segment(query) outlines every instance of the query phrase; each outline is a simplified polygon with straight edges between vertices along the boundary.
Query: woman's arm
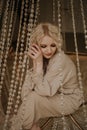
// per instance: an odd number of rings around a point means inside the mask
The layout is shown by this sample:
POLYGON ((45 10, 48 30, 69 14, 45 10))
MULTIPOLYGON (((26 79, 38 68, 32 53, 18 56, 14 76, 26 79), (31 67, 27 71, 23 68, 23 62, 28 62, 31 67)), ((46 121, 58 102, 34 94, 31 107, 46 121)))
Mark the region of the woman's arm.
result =
POLYGON ((28 53, 28 54, 33 61, 33 66, 31 71, 31 69, 27 71, 25 78, 25 80, 22 88, 21 97, 23 98, 28 95, 28 93, 34 89, 35 85, 32 79, 32 76, 33 72, 40 73, 42 71, 43 65, 41 52, 38 46, 33 44, 30 48, 29 52, 28 53))
POLYGON ((33 78, 32 76, 33 81, 35 84, 35 88, 34 89, 39 95, 46 96, 53 96, 58 90, 61 84, 61 76, 62 72, 60 68, 60 70, 57 69, 57 71, 53 70, 55 71, 50 70, 43 78, 43 74, 42 73, 40 74, 35 73, 37 74, 33 74, 33 78))
POLYGON ((33 62, 33 66, 34 70, 33 68, 32 80, 35 85, 35 86, 34 90, 39 94, 45 96, 53 96, 57 91, 60 86, 61 82, 62 68, 63 65, 64 67, 63 57, 59 56, 59 54, 57 54, 57 57, 55 56, 56 57, 51 66, 49 70, 45 75, 44 77, 43 74, 43 57, 40 49, 37 45, 33 44, 30 48, 29 52, 29 56, 32 58, 33 62))
POLYGON ((47 96, 52 96, 57 92, 61 85, 61 83, 63 79, 60 79, 64 77, 65 74, 63 73, 64 71, 64 63, 63 58, 60 57, 62 56, 59 56, 55 58, 56 59, 52 61, 50 65, 50 61, 49 64, 50 67, 48 71, 47 69, 47 71, 45 75, 46 76, 43 76, 43 72, 39 73, 33 73, 32 77, 33 75, 32 79, 35 84, 35 88, 34 88, 36 92, 40 95, 47 96), (63 74, 63 77, 62 76, 63 74))
MULTIPOLYGON (((51 62, 49 65, 49 69, 48 69, 46 74, 43 78, 43 74, 39 74, 35 73, 33 76, 33 78, 32 78, 34 83, 36 84, 35 88, 34 88, 36 92, 40 95, 47 96, 52 96, 56 94, 59 89, 59 93, 60 91, 61 85, 62 87, 65 91, 64 87, 68 90, 66 90, 68 94, 69 90, 70 91, 74 92, 72 91, 78 86, 74 84, 78 84, 77 83, 76 68, 74 64, 70 59, 71 58, 69 58, 63 54, 60 54, 60 56, 56 55, 56 56, 51 62)), ((61 88, 61 91, 62 92, 65 92, 63 91, 62 90, 61 88)))

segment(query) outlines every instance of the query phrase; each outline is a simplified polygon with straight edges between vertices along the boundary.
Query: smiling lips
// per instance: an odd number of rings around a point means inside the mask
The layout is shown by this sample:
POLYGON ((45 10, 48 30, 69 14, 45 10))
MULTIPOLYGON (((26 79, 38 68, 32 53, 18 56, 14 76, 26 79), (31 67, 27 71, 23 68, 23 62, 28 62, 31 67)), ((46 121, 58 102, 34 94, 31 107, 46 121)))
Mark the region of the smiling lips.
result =
POLYGON ((53 55, 51 54, 53 53, 49 53, 45 55, 50 56, 53 55))

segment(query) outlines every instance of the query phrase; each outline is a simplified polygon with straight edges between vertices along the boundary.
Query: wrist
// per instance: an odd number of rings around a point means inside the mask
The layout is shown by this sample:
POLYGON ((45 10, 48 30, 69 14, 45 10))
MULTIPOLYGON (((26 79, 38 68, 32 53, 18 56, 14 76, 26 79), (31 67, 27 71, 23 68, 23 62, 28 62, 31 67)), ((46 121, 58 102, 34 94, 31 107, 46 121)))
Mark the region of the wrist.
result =
POLYGON ((43 72, 43 60, 42 59, 40 60, 34 60, 33 64, 33 68, 34 72, 39 73, 43 72))

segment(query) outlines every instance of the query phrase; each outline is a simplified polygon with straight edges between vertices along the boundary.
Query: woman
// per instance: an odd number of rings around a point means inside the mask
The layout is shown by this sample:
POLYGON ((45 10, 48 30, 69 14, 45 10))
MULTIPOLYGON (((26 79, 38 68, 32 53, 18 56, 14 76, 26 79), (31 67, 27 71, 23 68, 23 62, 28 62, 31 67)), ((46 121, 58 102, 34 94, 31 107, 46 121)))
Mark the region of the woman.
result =
POLYGON ((40 118, 51 117, 65 115, 72 113, 78 109, 82 102, 82 97, 80 89, 78 85, 77 75, 76 72, 76 68, 74 64, 69 57, 65 54, 64 53, 62 49, 61 50, 63 41, 59 31, 58 32, 58 27, 55 26, 49 23, 41 23, 34 29, 31 35, 30 42, 30 47, 28 55, 32 60, 33 62, 33 67, 27 72, 24 84, 23 84, 21 96, 22 98, 22 104, 21 104, 17 114, 13 119, 11 130, 19 130, 20 127, 23 127, 25 129, 30 130, 28 129, 35 130, 40 130, 40 128, 37 123, 40 118))

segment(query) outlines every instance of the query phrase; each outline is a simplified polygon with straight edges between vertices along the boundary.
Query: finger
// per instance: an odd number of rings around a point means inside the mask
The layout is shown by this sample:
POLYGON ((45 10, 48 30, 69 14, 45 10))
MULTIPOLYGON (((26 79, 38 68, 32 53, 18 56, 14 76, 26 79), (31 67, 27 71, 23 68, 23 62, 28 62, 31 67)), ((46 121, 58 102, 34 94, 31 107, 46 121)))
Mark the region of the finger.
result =
POLYGON ((40 51, 40 47, 36 44, 31 45, 34 47, 39 51, 40 51))
POLYGON ((37 47, 32 46, 30 49, 37 53, 39 51, 35 48, 37 47))
POLYGON ((35 55, 30 53, 27 54, 33 59, 35 59, 35 55))
POLYGON ((29 53, 32 55, 36 55, 36 52, 32 51, 34 50, 29 50, 29 53))

